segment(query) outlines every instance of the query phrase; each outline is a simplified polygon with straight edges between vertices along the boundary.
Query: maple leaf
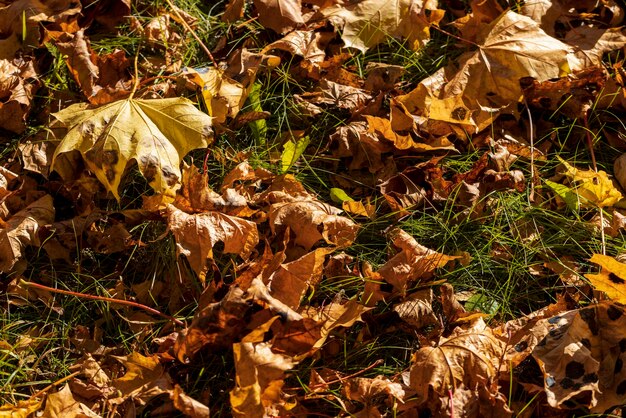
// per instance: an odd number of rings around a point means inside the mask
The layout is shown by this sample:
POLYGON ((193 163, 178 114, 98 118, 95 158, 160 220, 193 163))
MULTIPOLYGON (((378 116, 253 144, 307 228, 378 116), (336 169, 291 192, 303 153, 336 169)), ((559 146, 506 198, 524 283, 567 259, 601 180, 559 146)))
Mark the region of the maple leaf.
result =
POLYGON ((168 225, 175 237, 178 253, 186 256, 191 266, 201 278, 206 272, 206 261, 213 258, 213 248, 217 242, 224 242, 223 253, 239 254, 242 258, 246 259, 257 245, 259 238, 256 223, 214 211, 190 215, 176 208, 170 204, 167 209, 168 215, 168 225))
MULTIPOLYGON (((473 388, 479 386, 486 387, 489 391, 497 379, 500 361, 504 351, 505 343, 498 340, 494 335, 491 329, 486 326, 482 319, 478 319, 469 329, 465 330, 458 328, 447 338, 442 337, 436 347, 423 347, 414 354, 410 374, 411 387, 415 389, 422 400, 426 400, 433 396, 447 396, 449 389, 453 392, 462 387, 473 388)), ((494 398, 498 393, 490 393, 494 398)))
POLYGON ((97 418, 101 416, 91 410, 88 406, 75 399, 69 385, 65 385, 60 391, 50 394, 47 398, 45 408, 43 412, 43 416, 54 418, 97 418))
POLYGON ((39 23, 61 21, 71 16, 75 17, 81 13, 81 4, 72 0, 63 0, 51 2, 40 0, 19 0, 0 3, 7 6, 0 7, 0 32, 3 36, 0 40, 0 59, 12 59, 17 51, 21 49, 27 50, 38 45, 40 32, 38 27, 39 23))
POLYGON ((126 367, 126 372, 123 376, 113 380, 113 385, 118 391, 119 397, 123 399, 131 398, 138 401, 139 404, 143 405, 149 400, 154 397, 165 393, 169 393, 173 388, 172 379, 160 363, 156 355, 148 356, 144 356, 136 352, 133 352, 127 356, 114 357, 126 367))
POLYGON ((259 22, 264 26, 271 29, 280 34, 284 33, 304 23, 304 19, 302 14, 302 10, 301 0, 254 0, 254 4, 259 14, 259 22))
POLYGON ((577 209, 580 207, 605 207, 614 205, 623 198, 621 192, 614 186, 613 182, 604 171, 585 170, 577 169, 559 157, 560 162, 566 169, 565 175, 567 180, 566 184, 561 184, 548 180, 544 180, 549 187, 573 209, 577 209))
POLYGON ((422 47, 430 38, 429 27, 433 24, 437 24, 443 17, 443 11, 436 8, 436 3, 419 0, 364 0, 356 2, 342 1, 335 5, 324 9, 320 12, 336 27, 341 30, 345 46, 358 49, 363 52, 372 47, 382 42, 389 36, 406 38, 411 49, 416 50, 422 47))
POLYGON ((458 71, 452 67, 434 74, 420 83, 413 93, 399 98, 411 113, 419 110, 423 117, 438 119, 448 123, 472 124, 478 131, 487 126, 503 108, 519 101, 523 93, 518 80, 524 77, 532 77, 542 81, 558 77, 570 71, 568 58, 572 51, 572 47, 548 35, 532 19, 507 10, 500 17, 489 24, 482 27, 476 42, 477 50, 466 54, 461 57, 458 71))
POLYGON ((177 384, 174 389, 170 394, 170 397, 174 405, 177 409, 185 414, 185 416, 192 418, 204 418, 210 416, 210 409, 205 405, 185 394, 181 387, 177 384))
POLYGON ((11 217, 0 231, 0 272, 8 272, 15 266, 17 262, 23 260, 23 250, 29 245, 40 245, 40 241, 38 235, 39 228, 43 225, 51 223, 54 221, 55 210, 53 206, 53 198, 49 195, 45 195, 22 210, 11 217))
POLYGON ((289 263, 281 264, 277 270, 267 279, 267 285, 271 295, 291 308, 296 309, 300 304, 300 300, 308 289, 315 286, 321 278, 325 260, 325 256, 334 251, 334 248, 325 247, 316 249, 289 263))
POLYGON ((620 262, 612 257, 600 254, 594 254, 589 261, 600 265, 603 268, 599 274, 586 274, 585 276, 597 290, 604 292, 612 300, 619 303, 626 304, 626 264, 620 262))
POLYGON ((0 418, 27 418, 40 409, 43 401, 36 399, 28 399, 30 400, 19 401, 16 405, 10 404, 3 404, 0 408, 0 418))
POLYGON ((99 56, 92 51, 89 40, 84 34, 84 30, 79 30, 68 42, 57 42, 57 46, 62 53, 68 56, 66 64, 85 95, 91 104, 98 105, 108 103, 114 100, 130 95, 130 82, 127 78, 126 69, 130 64, 123 51, 117 50, 107 55, 99 56))
POLYGON ((57 167, 64 162, 58 156, 76 150, 80 152, 87 166, 116 198, 120 198, 118 190, 124 171, 131 160, 135 160, 141 172, 155 191, 171 197, 180 186, 180 162, 185 155, 193 149, 205 147, 212 141, 211 118, 197 109, 189 100, 182 98, 143 100, 131 99, 116 101, 100 107, 92 107, 85 103, 75 104, 53 115, 70 129, 55 151, 52 164, 53 168, 59 170, 64 167, 57 167))
POLYGON ((624 403, 624 390, 626 378, 626 368, 622 367, 626 357, 622 349, 626 336, 626 317, 623 306, 613 303, 603 302, 580 309, 562 312, 555 316, 539 321, 531 331, 542 336, 542 340, 534 348, 532 355, 539 365, 544 375, 544 387, 549 405, 555 408, 565 408, 568 400, 575 399, 592 412, 603 413, 611 408, 624 403))
POLYGON ((269 214, 270 227, 275 234, 280 226, 287 226, 295 235, 295 244, 299 245, 308 250, 319 241, 323 239, 327 243, 343 248, 349 246, 355 239, 359 226, 351 220, 338 214, 342 211, 323 202, 309 200, 279 202, 271 206, 269 214))
POLYGON ((419 244, 413 237, 403 230, 397 228, 390 231, 389 234, 395 247, 401 250, 389 260, 378 270, 378 274, 388 283, 393 285, 398 290, 404 291, 408 281, 418 279, 453 260, 459 258, 458 256, 448 256, 427 248, 419 244))
POLYGON ((32 94, 36 91, 37 84, 26 80, 35 76, 35 72, 32 61, 28 61, 15 64, 7 60, 0 59, 0 125, 4 129, 17 133, 22 133, 26 128, 26 119, 31 107, 32 94))
POLYGON ((277 414, 267 413, 271 411, 281 402, 281 394, 280 390, 284 384, 284 372, 294 367, 298 363, 289 356, 272 351, 272 342, 263 342, 262 337, 270 328, 272 324, 278 317, 274 317, 253 331, 243 339, 241 343, 232 344, 236 371, 236 386, 230 393, 230 400, 234 416, 241 417, 263 417, 277 414))

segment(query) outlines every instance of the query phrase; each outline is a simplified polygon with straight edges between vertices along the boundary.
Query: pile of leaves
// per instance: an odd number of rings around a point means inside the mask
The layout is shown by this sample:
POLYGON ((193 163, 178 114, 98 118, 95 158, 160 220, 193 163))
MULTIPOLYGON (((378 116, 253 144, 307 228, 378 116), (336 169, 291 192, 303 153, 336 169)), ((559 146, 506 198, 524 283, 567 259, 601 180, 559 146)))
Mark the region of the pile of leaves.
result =
POLYGON ((622 118, 626 105, 624 7, 615 1, 535 0, 531 2, 416 0, 255 0, 152 2, 121 0, 0 0, 0 137, 6 145, 0 155, 0 267, 3 294, 0 338, 1 416, 91 417, 174 416, 456 416, 568 416, 619 412, 626 401, 626 264, 618 260, 625 249, 626 201, 626 133, 622 118), (500 218, 506 239, 488 238, 486 254, 480 247, 487 230, 500 218), (445 239, 426 231, 433 218, 441 223, 445 239), (533 252, 521 267, 516 264, 518 247, 533 252), (509 298, 488 297, 490 283, 509 298), (519 216, 508 218, 510 201, 519 216), (591 244, 576 242, 574 236, 585 236, 591 244))

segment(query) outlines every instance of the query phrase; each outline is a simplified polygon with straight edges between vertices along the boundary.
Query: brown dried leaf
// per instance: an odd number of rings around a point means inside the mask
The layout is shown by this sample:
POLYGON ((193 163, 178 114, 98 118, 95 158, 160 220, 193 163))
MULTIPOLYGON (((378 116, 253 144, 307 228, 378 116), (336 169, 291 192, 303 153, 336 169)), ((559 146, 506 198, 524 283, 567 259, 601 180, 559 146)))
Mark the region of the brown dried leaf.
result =
POLYGON ((259 22, 264 26, 271 29, 280 34, 284 33, 303 24, 304 20, 302 13, 302 9, 301 0, 253 0, 259 16, 259 22))
POLYGON ((26 119, 31 107, 32 96, 36 89, 38 83, 26 80, 35 76, 33 64, 31 61, 15 61, 11 62, 5 59, 0 59, 0 125, 2 128, 15 133, 22 133, 26 128, 26 119))
POLYGON ((359 226, 348 218, 340 216, 341 210, 322 202, 310 200, 301 200, 297 201, 285 202, 275 204, 270 207, 269 216, 270 228, 275 235, 280 227, 288 227, 295 235, 295 244, 309 250, 319 241, 323 239, 326 243, 341 248, 349 246, 355 239, 359 226))
POLYGON ((209 408, 205 405, 185 394, 181 387, 177 383, 171 393, 170 391, 170 398, 177 409, 185 414, 185 416, 192 418, 206 418, 210 417, 210 413, 209 408))
POLYGON ((178 253, 186 256, 191 266, 199 276, 204 277, 207 270, 206 262, 213 259, 213 248, 219 241, 224 243, 223 253, 238 254, 245 260, 251 254, 259 241, 259 237, 256 225, 252 222, 218 212, 205 212, 192 215, 186 213, 169 204, 167 209, 168 225, 176 240, 178 253))
POLYGON ((532 354, 544 374, 544 382, 548 403, 555 408, 565 408, 569 400, 574 401, 596 413, 602 413, 618 405, 623 404, 626 385, 626 370, 623 366, 625 360, 624 351, 626 336, 626 317, 623 306, 612 303, 604 302, 584 308, 563 313, 553 317, 539 321, 531 332, 536 333, 535 329, 540 330, 545 337, 535 347, 532 354))
POLYGON ((388 283, 393 285, 396 291, 404 292, 409 281, 419 279, 432 272, 436 269, 445 265, 451 261, 460 258, 459 256, 448 256, 427 248, 421 245, 411 236, 406 232, 397 228, 390 231, 389 235, 394 246, 400 251, 395 255, 380 268, 377 273, 388 283))
POLYGON ((309 30, 296 30, 288 34, 284 37, 268 45, 263 49, 263 53, 267 52, 273 49, 277 49, 287 51, 294 55, 302 57, 311 64, 324 62, 326 56, 325 49, 329 42, 334 37, 334 33, 330 32, 316 32, 309 30))
POLYGON ((23 259, 23 250, 30 245, 38 246, 41 244, 38 235, 39 228, 54 221, 55 210, 53 206, 53 198, 49 195, 45 195, 21 211, 12 216, 9 220, 5 222, 0 230, 0 272, 9 272, 15 265, 19 261, 23 259))
MULTIPOLYGON (((489 391, 489 395, 495 398, 497 394, 496 384, 501 360, 506 345, 496 338, 491 329, 486 326, 482 319, 478 319, 469 329, 456 328, 448 338, 442 337, 436 347, 424 347, 417 351, 413 356, 410 378, 411 387, 416 390, 420 400, 425 401, 432 397, 447 397, 449 389, 453 391, 463 386, 467 388, 484 387, 489 391)), ((477 401, 477 396, 472 396, 473 400, 477 401)))
POLYGON ((75 399, 70 389, 70 385, 65 385, 60 391, 48 395, 45 408, 43 412, 43 416, 53 418, 98 418, 101 417, 88 407, 75 399))
POLYGON ((441 328, 441 321, 434 312, 432 304, 434 299, 432 289, 421 290, 411 294, 404 300, 394 305, 393 309, 402 320, 417 330, 421 330, 425 327, 430 327, 441 328))
POLYGON ((31 417, 34 412, 40 410, 43 401, 36 399, 28 399, 30 400, 20 401, 16 405, 10 404, 3 404, 0 408, 0 418, 26 418, 31 417))
POLYGON ((147 357, 135 352, 133 352, 127 356, 115 357, 119 362, 123 364, 126 370, 125 374, 121 377, 113 380, 113 385, 119 392, 119 400, 123 400, 131 398, 140 405, 145 405, 145 403, 154 397, 165 393, 169 393, 173 388, 172 379, 160 363, 157 354, 147 357))
POLYGON ((284 384, 284 372, 293 368, 297 363, 289 356, 272 352, 272 342, 261 342, 259 336, 266 334, 273 322, 279 317, 275 317, 251 333, 240 343, 233 344, 233 351, 235 360, 236 376, 236 386, 230 393, 230 403, 235 417, 245 417, 260 418, 270 415, 276 415, 277 408, 282 402, 281 389, 284 384))
POLYGON ((266 283, 271 295, 293 309, 298 309, 301 299, 309 289, 315 286, 321 279, 326 256, 336 249, 327 247, 316 249, 291 262, 281 264, 279 268, 266 280, 266 283))
POLYGON ((84 31, 80 30, 66 42, 58 42, 57 46, 62 53, 68 56, 66 63, 70 71, 91 104, 100 105, 128 96, 131 87, 129 77, 126 71, 130 64, 123 51, 117 50, 110 54, 102 56, 95 54, 91 48, 89 40, 84 36, 84 31))
POLYGON ((443 11, 436 8, 436 2, 408 0, 397 0, 393 1, 381 0, 365 0, 354 3, 346 1, 324 9, 320 12, 340 31, 346 47, 352 47, 364 52, 368 49, 382 42, 388 37, 401 37, 407 39, 409 47, 413 50, 418 50, 429 41, 430 37, 429 29, 430 25, 436 25, 443 17, 443 11))

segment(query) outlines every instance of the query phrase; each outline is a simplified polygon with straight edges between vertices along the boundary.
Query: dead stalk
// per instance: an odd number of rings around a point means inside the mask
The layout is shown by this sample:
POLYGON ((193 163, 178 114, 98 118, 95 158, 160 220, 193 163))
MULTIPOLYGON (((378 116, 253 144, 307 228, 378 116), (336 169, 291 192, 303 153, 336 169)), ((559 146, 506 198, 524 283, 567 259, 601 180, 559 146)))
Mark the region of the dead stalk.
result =
POLYGON ((160 316, 169 320, 180 326, 185 326, 185 323, 173 317, 147 306, 136 302, 106 297, 92 295, 76 292, 58 289, 35 283, 21 280, 21 284, 28 287, 33 287, 55 293, 74 296, 79 298, 102 301, 111 303, 115 303, 142 309, 156 315, 160 316))

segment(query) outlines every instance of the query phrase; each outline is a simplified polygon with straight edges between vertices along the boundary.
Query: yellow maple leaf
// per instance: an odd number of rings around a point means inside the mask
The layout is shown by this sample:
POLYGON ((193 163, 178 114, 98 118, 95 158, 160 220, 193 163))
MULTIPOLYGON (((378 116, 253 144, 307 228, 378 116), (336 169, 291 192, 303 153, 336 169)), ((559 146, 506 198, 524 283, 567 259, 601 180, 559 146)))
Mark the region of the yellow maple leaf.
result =
POLYGON ((565 173, 573 192, 578 196, 579 204, 583 206, 593 206, 602 207, 613 206, 623 197, 620 191, 616 188, 606 172, 602 171, 586 170, 577 169, 562 159, 558 158, 565 167, 567 171, 565 173))
POLYGON ((62 154, 76 150, 80 152, 87 166, 119 201, 118 189, 125 169, 131 160, 136 160, 140 171, 147 179, 150 185, 156 192, 172 197, 179 187, 181 178, 180 163, 183 157, 190 151, 197 148, 207 147, 213 138, 211 117, 199 111, 192 102, 184 98, 175 98, 148 100, 129 99, 117 101, 95 108, 85 103, 75 104, 52 115, 68 127, 68 132, 57 148, 53 158, 52 168, 62 173, 65 160, 56 157, 62 154))
POLYGON ((598 264, 603 268, 599 274, 586 274, 585 276, 597 290, 604 292, 611 299, 620 303, 626 303, 626 264, 619 262, 614 258, 609 256, 598 254, 594 254, 589 261, 598 264))

